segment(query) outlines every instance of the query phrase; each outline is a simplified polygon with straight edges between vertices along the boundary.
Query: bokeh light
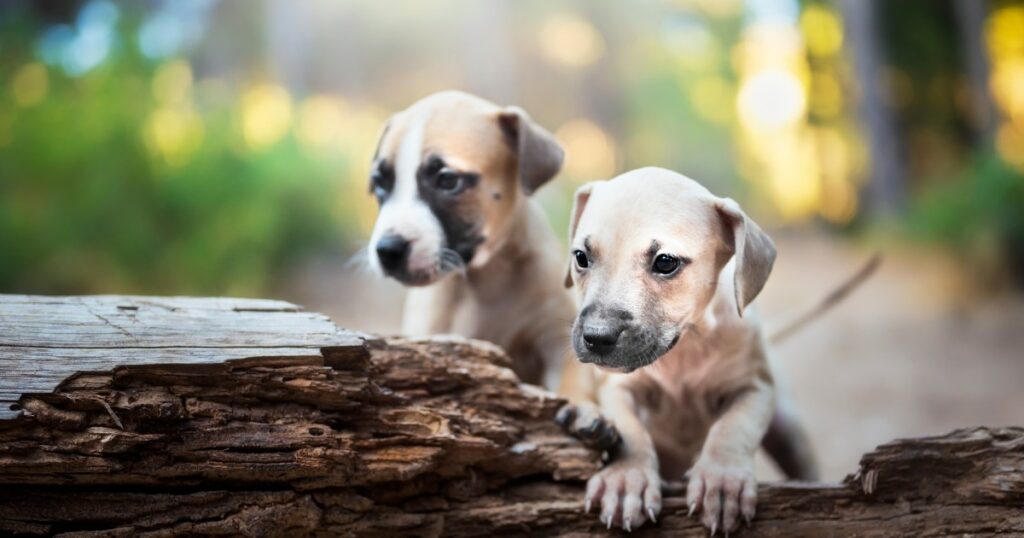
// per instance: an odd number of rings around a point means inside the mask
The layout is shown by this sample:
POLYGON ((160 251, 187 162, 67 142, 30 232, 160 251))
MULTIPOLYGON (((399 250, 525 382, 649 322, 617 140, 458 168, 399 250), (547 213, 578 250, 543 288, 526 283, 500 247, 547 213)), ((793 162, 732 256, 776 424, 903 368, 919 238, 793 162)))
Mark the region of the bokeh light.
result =
POLYGON ((793 73, 781 70, 767 70, 750 76, 742 83, 737 102, 739 117, 744 126, 753 131, 765 132, 785 128, 801 120, 806 110, 806 97, 800 81, 793 73))
POLYGON ((820 118, 829 119, 838 117, 843 111, 844 104, 843 91, 839 82, 834 75, 827 73, 819 73, 812 76, 809 100, 809 106, 812 112, 820 118))
POLYGON ((581 118, 569 121, 557 129, 555 135, 566 151, 564 170, 567 175, 578 180, 585 179, 606 179, 614 176, 617 168, 616 145, 610 136, 598 125, 590 120, 581 118))
POLYGON ((190 98, 193 81, 193 74, 190 64, 182 59, 163 64, 156 72, 151 85, 154 97, 158 103, 170 106, 186 104, 190 98))
POLYGON ((836 54, 841 50, 843 42, 843 31, 842 24, 835 12, 818 4, 811 4, 805 9, 800 18, 800 25, 808 51, 813 55, 825 57, 836 54))
POLYGON ((697 113, 703 117, 717 124, 724 125, 728 124, 734 117, 733 105, 735 98, 735 87, 723 77, 717 76, 706 76, 698 79, 690 86, 689 96, 697 113))
POLYGON ((1024 171, 1024 130, 1015 123, 1007 123, 999 127, 996 138, 996 148, 1000 155, 1010 164, 1024 171))
POLYGON ((291 126, 292 110, 291 98, 287 90, 277 85, 265 83, 251 87, 244 92, 241 98, 242 129, 244 138, 249 147, 256 150, 265 148, 275 143, 287 134, 291 126))
POLYGON ((555 63, 573 67, 581 67, 593 64, 602 56, 605 46, 603 38, 594 26, 587 20, 577 15, 566 13, 560 13, 549 17, 540 28, 539 37, 540 50, 546 58, 555 63))
POLYGON ((42 63, 34 62, 20 67, 15 73, 11 80, 11 93, 16 103, 23 107, 31 107, 41 102, 47 95, 49 84, 49 76, 46 68, 42 63))
POLYGON ((201 146, 204 131, 202 119, 192 110, 187 108, 163 107, 153 110, 144 126, 144 139, 151 151, 161 156, 167 165, 176 166, 181 166, 187 163, 192 153, 201 146))
POLYGON ((296 137, 307 146, 318 151, 327 151, 334 150, 336 145, 340 143, 344 127, 346 104, 340 99, 330 95, 317 95, 308 98, 302 102, 299 108, 296 130, 296 137))
POLYGON ((1003 159, 1020 170, 1024 171, 1024 30, 1024 6, 1008 5, 1000 8, 992 13, 987 22, 985 32, 987 48, 992 64, 990 84, 995 103, 1005 119, 998 128, 995 144, 998 152, 1003 159))
POLYGON ((992 90, 997 103, 1000 107, 1011 119, 1024 121, 1024 55, 1018 58, 1010 58, 999 62, 993 70, 991 79, 992 90))

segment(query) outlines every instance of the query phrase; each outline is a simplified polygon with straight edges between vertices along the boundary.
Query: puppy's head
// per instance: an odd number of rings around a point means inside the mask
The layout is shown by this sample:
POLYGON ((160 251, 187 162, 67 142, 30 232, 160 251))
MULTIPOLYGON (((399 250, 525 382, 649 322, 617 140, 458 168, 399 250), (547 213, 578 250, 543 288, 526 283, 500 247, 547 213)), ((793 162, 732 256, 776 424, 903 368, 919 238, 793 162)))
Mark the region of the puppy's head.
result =
POLYGON ((562 166, 563 151, 552 135, 533 122, 526 113, 515 107, 500 107, 476 97, 459 92, 449 91, 428 96, 393 116, 384 128, 372 167, 370 188, 381 207, 369 245, 371 266, 407 285, 429 285, 453 270, 484 265, 502 241, 510 215, 514 214, 524 198, 552 178, 562 166))
POLYGON ((659 168, 647 168, 631 171, 612 180, 587 184, 577 190, 570 231, 571 257, 565 285, 576 283, 580 309, 573 327, 573 345, 580 360, 625 373, 652 363, 686 337, 686 331, 700 325, 719 286, 720 275, 735 275, 726 285, 739 315, 761 290, 774 263, 775 249, 769 237, 730 199, 716 197, 699 184, 679 174, 659 168))

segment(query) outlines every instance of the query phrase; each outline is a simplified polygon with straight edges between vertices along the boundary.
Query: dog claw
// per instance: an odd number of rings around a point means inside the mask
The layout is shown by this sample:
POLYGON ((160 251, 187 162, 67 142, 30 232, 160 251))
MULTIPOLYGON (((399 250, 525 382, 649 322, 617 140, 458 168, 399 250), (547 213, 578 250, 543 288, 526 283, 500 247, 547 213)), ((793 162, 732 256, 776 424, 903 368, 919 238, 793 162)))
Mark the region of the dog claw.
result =
POLYGON ((610 530, 612 526, 613 520, 613 518, 612 517, 608 517, 606 523, 607 529, 610 530))
POLYGON ((717 532, 717 523, 713 523, 711 527, 711 536, 716 536, 717 532))
POLYGON ((696 502, 689 504, 689 508, 687 516, 691 518, 694 514, 696 510, 696 502))
POLYGON ((652 523, 657 523, 657 521, 655 513, 653 509, 653 508, 648 507, 647 510, 647 514, 652 523))
POLYGON ((564 428, 567 428, 576 416, 576 408, 571 404, 566 404, 556 413, 555 422, 564 428))
POLYGON ((589 498, 585 500, 584 509, 584 513, 589 514, 591 510, 591 505, 592 501, 589 498))
POLYGON ((623 522, 623 527, 627 532, 631 532, 631 521, 629 518, 625 518, 623 522))

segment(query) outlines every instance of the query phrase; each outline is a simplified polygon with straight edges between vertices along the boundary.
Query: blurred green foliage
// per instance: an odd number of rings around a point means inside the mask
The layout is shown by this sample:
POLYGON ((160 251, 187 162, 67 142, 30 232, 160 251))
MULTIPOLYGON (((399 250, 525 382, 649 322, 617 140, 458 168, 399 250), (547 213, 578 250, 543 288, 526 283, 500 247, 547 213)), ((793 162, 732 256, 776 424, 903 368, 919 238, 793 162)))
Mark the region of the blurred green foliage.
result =
POLYGON ((998 273, 1008 271, 1018 279, 1018 284, 1024 284, 1024 173, 1012 167, 990 150, 980 154, 964 168, 959 176, 930 189, 916 200, 908 216, 909 228, 917 237, 949 247, 983 276, 998 278, 998 273))
POLYGON ((254 294, 264 292, 277 274, 306 251, 339 248, 346 230, 356 229, 337 206, 343 190, 337 171, 345 167, 343 157, 311 158, 290 134, 262 150, 246 147, 237 125, 236 105, 230 102, 202 103, 203 137, 186 162, 172 165, 146 145, 143 133, 147 117, 156 107, 150 85, 157 66, 122 46, 104 64, 82 76, 71 78, 58 69, 48 69, 47 97, 33 106, 19 106, 11 94, 10 75, 34 57, 25 33, 4 29, 0 65, 4 83, 0 88, 0 292, 70 293, 99 292, 133 293, 254 294))

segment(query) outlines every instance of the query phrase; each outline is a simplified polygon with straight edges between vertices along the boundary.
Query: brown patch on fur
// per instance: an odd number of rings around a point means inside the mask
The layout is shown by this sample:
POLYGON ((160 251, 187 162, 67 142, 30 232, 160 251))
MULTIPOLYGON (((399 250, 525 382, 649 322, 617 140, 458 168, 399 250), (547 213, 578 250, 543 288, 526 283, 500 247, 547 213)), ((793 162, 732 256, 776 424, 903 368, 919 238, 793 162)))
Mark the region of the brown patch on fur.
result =
MULTIPOLYGON (((451 333, 488 340, 505 348, 513 359, 514 368, 527 382, 543 382, 553 389, 568 342, 568 323, 573 313, 572 298, 559 286, 563 259, 556 240, 537 205, 525 195, 519 167, 522 153, 502 128, 502 118, 512 114, 519 118, 517 128, 530 128, 530 133, 544 135, 530 139, 532 149, 539 140, 557 146, 553 138, 518 109, 501 107, 469 94, 451 91, 430 95, 392 117, 380 143, 379 158, 394 162, 411 126, 423 122, 422 148, 418 159, 422 165, 433 154, 443 160, 446 168, 476 176, 475 184, 447 198, 438 195, 430 209, 436 215, 450 211, 462 229, 472 229, 473 235, 482 238, 464 273, 445 277, 432 285, 408 290, 402 332, 413 335, 451 333)), ((548 148, 548 155, 561 152, 561 148, 548 148)))
POLYGON ((417 107, 428 106, 429 110, 424 129, 420 160, 425 161, 429 155, 437 155, 450 167, 457 171, 478 174, 480 179, 478 184, 460 195, 455 210, 461 220, 476 223, 485 241, 479 250, 490 252, 500 235, 502 225, 516 209, 519 202, 515 154, 506 142, 497 119, 502 107, 470 95, 457 92, 444 92, 429 97, 405 111, 396 114, 391 120, 380 145, 380 157, 394 163, 410 124, 422 111, 417 107))

